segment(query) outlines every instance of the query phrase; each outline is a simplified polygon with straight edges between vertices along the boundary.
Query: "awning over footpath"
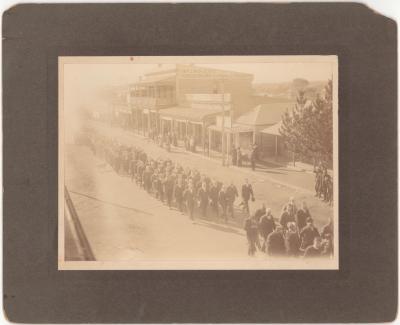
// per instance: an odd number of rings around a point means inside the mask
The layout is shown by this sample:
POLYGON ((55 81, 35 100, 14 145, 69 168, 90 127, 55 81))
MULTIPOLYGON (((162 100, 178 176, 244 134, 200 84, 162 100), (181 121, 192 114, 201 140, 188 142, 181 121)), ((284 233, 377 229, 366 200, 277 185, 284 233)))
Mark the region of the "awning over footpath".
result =
POLYGON ((278 136, 282 136, 281 135, 279 131, 282 125, 282 121, 279 122, 273 125, 262 130, 261 133, 272 135, 278 136))
MULTIPOLYGON (((253 132, 254 130, 253 128, 246 126, 234 124, 233 123, 232 127, 226 127, 225 125, 224 131, 230 133, 244 133, 253 132)), ((212 125, 207 128, 214 131, 222 132, 221 126, 216 125, 212 125)))
POLYGON ((206 118, 210 116, 217 115, 221 113, 220 109, 196 108, 186 107, 170 107, 172 108, 160 109, 159 114, 161 118, 166 118, 180 120, 184 120, 196 122, 202 122, 206 118))
POLYGON ((140 85, 159 84, 173 84, 176 82, 175 75, 173 74, 169 74, 167 75, 161 75, 147 76, 142 80, 137 83, 133 84, 136 85, 140 85))
POLYGON ((122 113, 131 114, 131 110, 129 106, 127 105, 114 105, 115 112, 116 110, 118 113, 122 113))
POLYGON ((277 102, 275 103, 271 103, 259 105, 249 112, 242 115, 238 118, 235 122, 242 125, 257 126, 269 125, 274 124, 278 122, 282 119, 282 115, 286 112, 286 110, 293 106, 293 103, 289 102, 277 102))

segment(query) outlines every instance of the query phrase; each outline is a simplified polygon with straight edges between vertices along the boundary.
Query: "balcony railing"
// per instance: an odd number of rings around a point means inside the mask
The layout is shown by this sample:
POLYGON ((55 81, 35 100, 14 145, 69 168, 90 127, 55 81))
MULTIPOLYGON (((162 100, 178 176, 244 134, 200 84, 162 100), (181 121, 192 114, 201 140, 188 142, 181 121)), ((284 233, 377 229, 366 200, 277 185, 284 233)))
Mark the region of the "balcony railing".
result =
POLYGON ((175 104, 175 99, 173 98, 166 97, 162 98, 144 97, 130 97, 130 103, 132 108, 145 109, 153 109, 157 107, 164 106, 172 105, 175 104))
POLYGON ((172 105, 176 103, 175 98, 170 98, 166 97, 164 98, 156 98, 156 105, 159 106, 163 106, 172 105))

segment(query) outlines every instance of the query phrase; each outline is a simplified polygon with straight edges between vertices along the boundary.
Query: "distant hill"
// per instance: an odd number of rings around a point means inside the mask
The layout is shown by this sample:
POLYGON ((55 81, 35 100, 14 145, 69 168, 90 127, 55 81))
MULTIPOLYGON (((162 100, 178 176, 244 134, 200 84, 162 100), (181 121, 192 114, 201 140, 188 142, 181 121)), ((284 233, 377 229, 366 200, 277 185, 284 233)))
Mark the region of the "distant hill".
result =
POLYGON ((297 96, 299 91, 302 90, 305 92, 305 96, 309 99, 315 99, 318 94, 320 94, 327 82, 328 81, 314 81, 310 82, 305 79, 296 78, 292 82, 276 83, 257 83, 253 84, 254 93, 256 96, 260 96, 265 97, 271 99, 283 100, 284 99, 291 100, 295 100, 297 96))

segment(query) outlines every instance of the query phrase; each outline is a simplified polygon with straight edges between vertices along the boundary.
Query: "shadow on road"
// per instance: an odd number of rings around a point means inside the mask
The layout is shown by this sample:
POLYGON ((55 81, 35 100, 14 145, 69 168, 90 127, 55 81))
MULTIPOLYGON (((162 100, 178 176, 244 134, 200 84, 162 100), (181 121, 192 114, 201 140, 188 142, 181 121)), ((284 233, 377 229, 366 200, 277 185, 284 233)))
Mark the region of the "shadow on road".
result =
POLYGON ((195 225, 197 225, 214 229, 215 230, 231 233, 237 234, 238 235, 243 236, 245 235, 237 230, 239 229, 230 228, 232 227, 225 226, 218 224, 210 223, 203 221, 196 220, 195 225))
POLYGON ((104 204, 106 204, 120 208, 133 211, 139 213, 147 215, 152 215, 152 213, 130 207, 122 205, 116 203, 103 200, 100 199, 89 195, 71 190, 68 191, 71 193, 88 198, 93 200, 98 201, 104 204))
POLYGON ((271 169, 265 168, 261 168, 257 167, 257 168, 256 172, 257 171, 270 174, 278 174, 282 175, 287 173, 285 173, 274 171, 269 170, 271 169))

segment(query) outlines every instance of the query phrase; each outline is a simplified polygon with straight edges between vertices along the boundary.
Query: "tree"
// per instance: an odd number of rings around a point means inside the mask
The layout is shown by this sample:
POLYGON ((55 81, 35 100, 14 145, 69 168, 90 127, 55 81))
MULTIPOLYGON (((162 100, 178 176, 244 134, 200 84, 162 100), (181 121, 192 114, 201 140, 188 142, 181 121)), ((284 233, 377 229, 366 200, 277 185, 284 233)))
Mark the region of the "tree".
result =
POLYGON ((313 102, 307 101, 303 91, 299 91, 295 105, 291 112, 286 111, 282 118, 282 124, 280 132, 288 148, 294 154, 294 162, 296 156, 304 160, 313 159, 315 163, 321 162, 328 165, 332 162, 333 150, 333 116, 332 93, 332 82, 330 79, 326 85, 324 95, 319 95, 313 102))

